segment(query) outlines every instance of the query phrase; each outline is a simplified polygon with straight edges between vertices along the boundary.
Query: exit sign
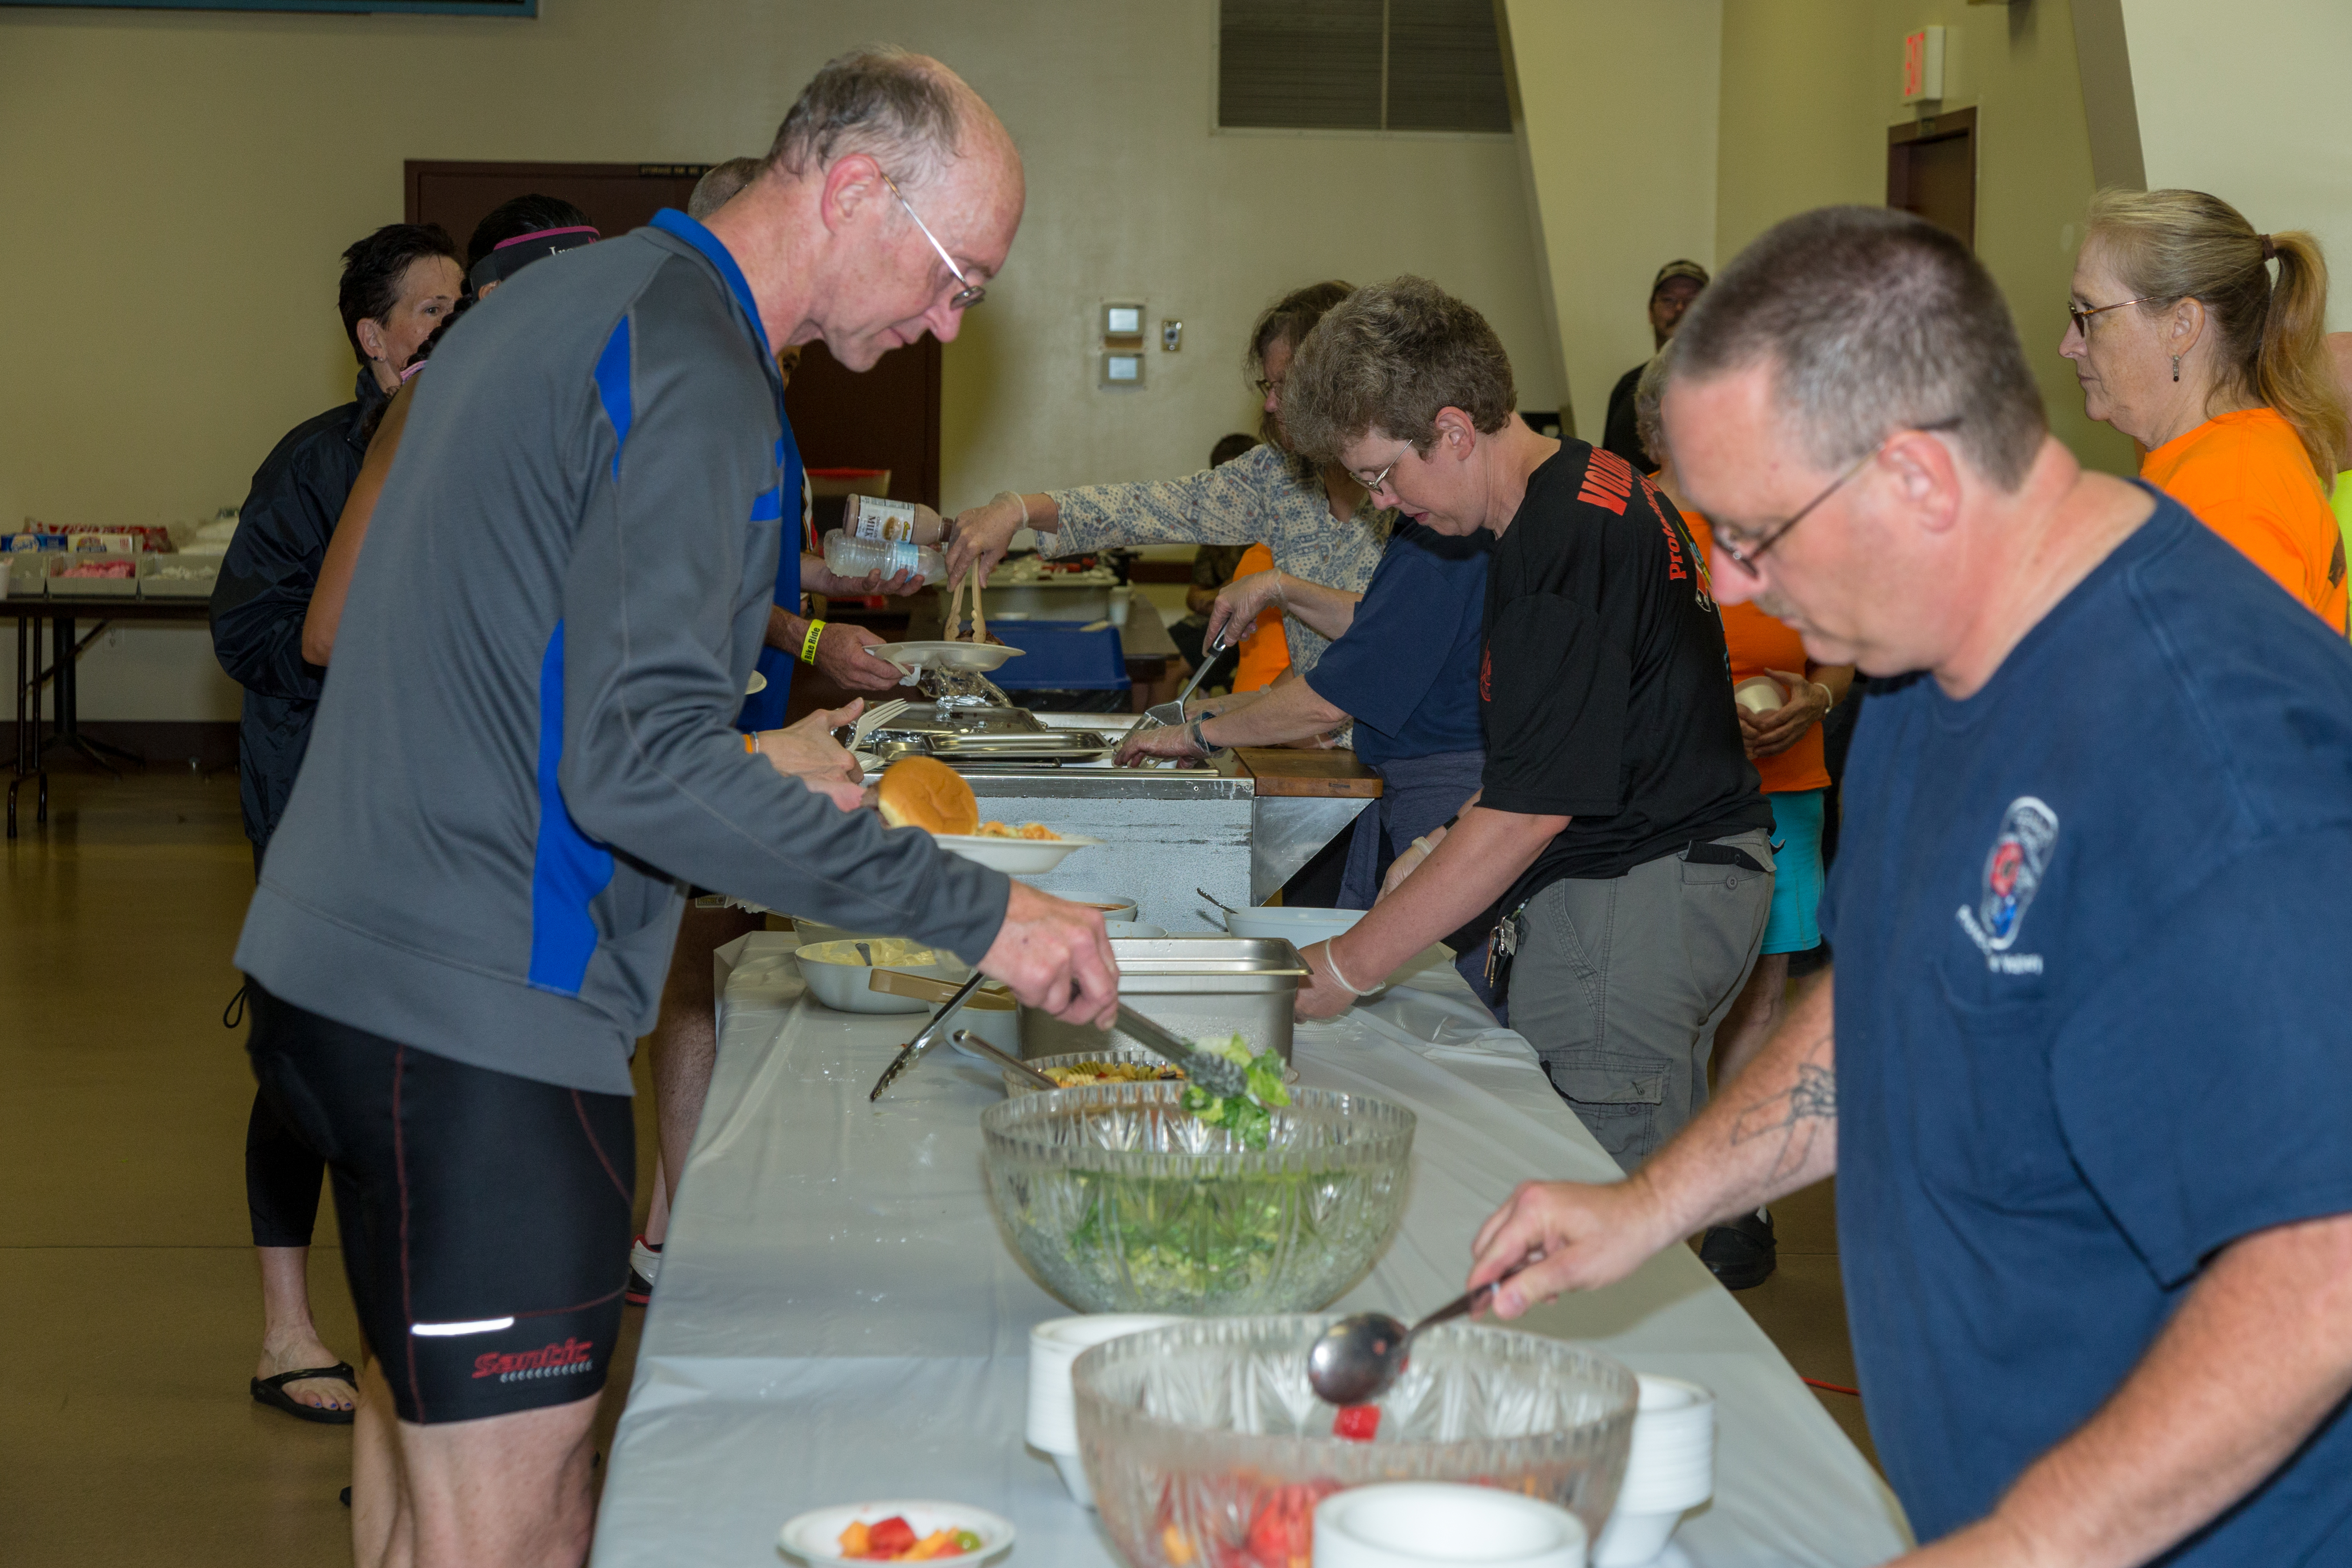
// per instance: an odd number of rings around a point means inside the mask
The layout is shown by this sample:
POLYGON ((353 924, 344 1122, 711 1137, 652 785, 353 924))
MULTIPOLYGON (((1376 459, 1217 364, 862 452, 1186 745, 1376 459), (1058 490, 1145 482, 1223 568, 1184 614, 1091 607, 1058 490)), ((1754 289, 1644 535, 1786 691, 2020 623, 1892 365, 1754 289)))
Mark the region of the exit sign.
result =
POLYGON ((1906 37, 1902 100, 1903 103, 1941 100, 1944 95, 1945 27, 1934 25, 1911 33, 1906 37))

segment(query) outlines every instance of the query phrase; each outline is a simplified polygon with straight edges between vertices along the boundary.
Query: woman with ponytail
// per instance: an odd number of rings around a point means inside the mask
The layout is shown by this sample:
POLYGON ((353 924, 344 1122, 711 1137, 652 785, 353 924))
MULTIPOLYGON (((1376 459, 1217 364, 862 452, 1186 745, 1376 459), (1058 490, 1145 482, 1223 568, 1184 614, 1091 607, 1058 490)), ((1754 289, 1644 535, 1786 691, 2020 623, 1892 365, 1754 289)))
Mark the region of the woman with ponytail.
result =
POLYGON ((2095 198, 2074 274, 2062 353, 2075 362, 2089 415, 2133 437, 2146 450, 2140 476, 2178 500, 2340 633, 2347 629, 2345 547, 2327 499, 2336 480, 2347 415, 2325 343, 2327 271, 2318 241, 2307 232, 2261 234, 2231 205, 2200 191, 2103 192, 2095 198))

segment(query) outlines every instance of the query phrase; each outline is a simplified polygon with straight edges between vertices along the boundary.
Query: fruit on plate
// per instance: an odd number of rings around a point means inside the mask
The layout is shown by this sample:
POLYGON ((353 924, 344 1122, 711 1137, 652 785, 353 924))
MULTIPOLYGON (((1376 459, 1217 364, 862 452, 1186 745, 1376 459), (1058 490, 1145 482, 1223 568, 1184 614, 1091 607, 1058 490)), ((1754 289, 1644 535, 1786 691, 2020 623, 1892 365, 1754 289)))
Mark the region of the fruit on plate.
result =
POLYGON ((1018 839, 1040 842, 1059 842, 1062 836, 1040 824, 1032 822, 1016 829, 1000 821, 992 820, 980 825, 976 833, 981 837, 1018 839))
POLYGON ((904 1517, 896 1515, 870 1524, 855 1521, 843 1531, 838 1540, 842 1556, 850 1560, 886 1562, 918 1562, 950 1558, 979 1551, 983 1542, 973 1531, 940 1529, 920 1538, 904 1517))
POLYGON ((918 826, 936 834, 970 836, 980 826, 976 798, 969 783, 952 768, 933 757, 909 756, 894 763, 885 772, 877 786, 877 808, 890 826, 918 826))

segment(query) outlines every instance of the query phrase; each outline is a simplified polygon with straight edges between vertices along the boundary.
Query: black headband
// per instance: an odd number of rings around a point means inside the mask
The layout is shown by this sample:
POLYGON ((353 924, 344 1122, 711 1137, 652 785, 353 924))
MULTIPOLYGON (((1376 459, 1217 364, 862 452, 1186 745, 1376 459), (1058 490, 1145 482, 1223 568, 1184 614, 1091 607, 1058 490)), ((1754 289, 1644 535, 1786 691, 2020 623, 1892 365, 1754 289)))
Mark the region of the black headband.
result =
POLYGON ((478 292, 491 284, 505 281, 530 263, 554 254, 593 244, 602 237, 593 226, 582 226, 534 231, 503 241, 472 268, 467 276, 468 286, 478 292))

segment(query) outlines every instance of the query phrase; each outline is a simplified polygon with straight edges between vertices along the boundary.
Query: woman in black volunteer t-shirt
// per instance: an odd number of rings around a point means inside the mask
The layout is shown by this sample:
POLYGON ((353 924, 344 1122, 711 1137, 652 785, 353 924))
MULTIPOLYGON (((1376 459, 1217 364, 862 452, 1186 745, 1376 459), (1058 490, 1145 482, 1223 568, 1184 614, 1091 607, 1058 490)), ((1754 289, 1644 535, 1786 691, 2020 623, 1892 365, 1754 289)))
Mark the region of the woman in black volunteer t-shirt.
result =
POLYGON ((1498 899, 1507 918, 1495 941, 1496 967, 1506 969, 1512 1024, 1537 1047, 1557 1089, 1618 1162, 1631 1170, 1704 1106, 1714 1033, 1754 963, 1771 900, 1770 811, 1740 742, 1720 621, 1695 545, 1652 485, 1615 454, 1538 436, 1516 417, 1508 361, 1483 317, 1425 281, 1403 279, 1351 294, 1301 347, 1283 409, 1293 434, 1343 463, 1405 515, 1444 533, 1495 532, 1479 689, 1487 754, 1481 794, 1450 830, 1432 834, 1436 874, 1411 872, 1355 930, 1308 951, 1315 973, 1298 1005, 1303 1017, 1332 1015, 1412 954, 1498 899))

